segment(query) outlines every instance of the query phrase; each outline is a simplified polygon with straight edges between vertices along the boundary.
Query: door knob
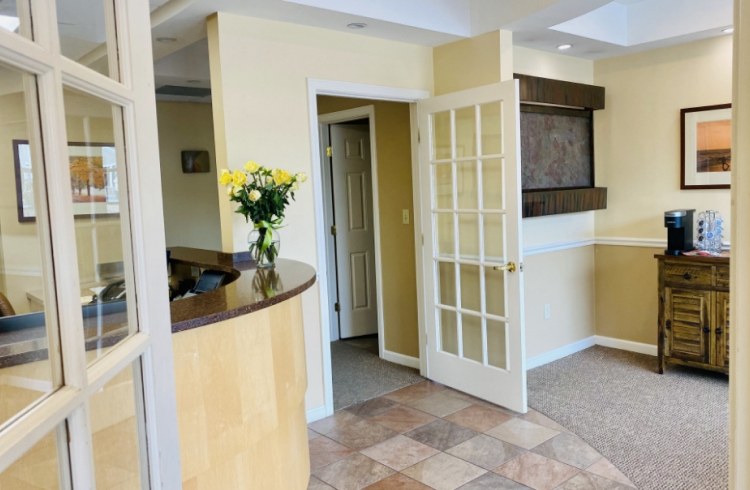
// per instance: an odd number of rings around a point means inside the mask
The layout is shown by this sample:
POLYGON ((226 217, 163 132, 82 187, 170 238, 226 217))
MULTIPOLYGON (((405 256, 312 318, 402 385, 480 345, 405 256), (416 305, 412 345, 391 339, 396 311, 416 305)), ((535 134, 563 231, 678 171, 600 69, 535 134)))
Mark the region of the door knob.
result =
POLYGON ((516 268, 516 264, 513 262, 508 262, 508 263, 502 266, 493 266, 493 270, 500 271, 502 271, 515 272, 516 268))

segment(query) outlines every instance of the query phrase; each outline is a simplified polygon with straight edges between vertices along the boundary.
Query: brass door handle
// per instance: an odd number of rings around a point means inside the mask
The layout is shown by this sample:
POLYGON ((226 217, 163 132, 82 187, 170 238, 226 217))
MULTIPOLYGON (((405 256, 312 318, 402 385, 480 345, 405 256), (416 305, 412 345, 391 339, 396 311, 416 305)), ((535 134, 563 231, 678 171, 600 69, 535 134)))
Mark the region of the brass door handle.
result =
POLYGON ((493 266, 493 270, 500 271, 502 271, 515 272, 516 268, 516 264, 513 262, 508 262, 508 263, 502 266, 493 266))

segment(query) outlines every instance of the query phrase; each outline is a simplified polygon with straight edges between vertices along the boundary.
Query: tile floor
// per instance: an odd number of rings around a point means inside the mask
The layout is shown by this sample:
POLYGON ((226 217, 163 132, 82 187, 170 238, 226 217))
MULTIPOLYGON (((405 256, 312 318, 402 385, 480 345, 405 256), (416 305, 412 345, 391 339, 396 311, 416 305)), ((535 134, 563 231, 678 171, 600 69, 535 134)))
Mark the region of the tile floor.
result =
POLYGON ((635 487, 620 471, 579 438, 534 409, 523 416, 429 381, 425 381, 337 412, 332 416, 309 425, 309 442, 312 473, 308 489, 367 490, 478 489, 517 490, 631 490, 635 487))

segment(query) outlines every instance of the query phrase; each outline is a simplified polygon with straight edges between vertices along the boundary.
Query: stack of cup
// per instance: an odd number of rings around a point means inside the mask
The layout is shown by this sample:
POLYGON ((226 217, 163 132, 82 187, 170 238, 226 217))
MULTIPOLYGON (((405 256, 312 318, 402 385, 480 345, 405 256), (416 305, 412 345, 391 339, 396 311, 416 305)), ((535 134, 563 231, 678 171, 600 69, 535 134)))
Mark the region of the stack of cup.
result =
POLYGON ((698 214, 697 225, 697 240, 696 247, 701 250, 708 252, 714 255, 720 254, 722 250, 722 237, 723 219, 718 211, 707 210, 698 214))

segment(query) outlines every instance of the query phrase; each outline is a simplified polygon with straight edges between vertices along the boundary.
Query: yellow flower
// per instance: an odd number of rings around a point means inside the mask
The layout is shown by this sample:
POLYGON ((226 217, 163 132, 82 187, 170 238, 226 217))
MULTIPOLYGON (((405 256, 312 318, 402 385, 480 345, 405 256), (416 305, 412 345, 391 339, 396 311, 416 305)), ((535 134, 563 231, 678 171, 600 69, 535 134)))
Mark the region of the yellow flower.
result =
POLYGON ((272 172, 272 177, 274 181, 277 186, 287 184, 292 181, 292 177, 287 171, 280 169, 274 169, 272 172))
POLYGON ((230 184, 232 181, 232 176, 231 172, 227 169, 222 169, 219 180, 220 184, 225 186, 230 184))
POLYGON ((235 195, 239 195, 243 189, 242 186, 234 186, 232 190, 232 193, 235 195))
POLYGON ((258 190, 254 189, 248 194, 248 197, 250 201, 254 202, 258 201, 261 197, 261 193, 258 190))
POLYGON ((295 176, 296 180, 301 183, 304 183, 308 178, 308 176, 304 173, 297 173, 295 176))
POLYGON ((247 177, 245 173, 239 170, 237 170, 233 173, 232 178, 232 183, 236 186, 241 186, 245 184, 247 180, 247 177))
POLYGON ((234 190, 233 186, 229 185, 226 189, 226 192, 228 196, 232 196, 234 194, 234 190))
POLYGON ((247 162, 244 165, 245 170, 250 173, 254 173, 258 171, 259 170, 261 166, 256 162, 251 160, 247 162))

